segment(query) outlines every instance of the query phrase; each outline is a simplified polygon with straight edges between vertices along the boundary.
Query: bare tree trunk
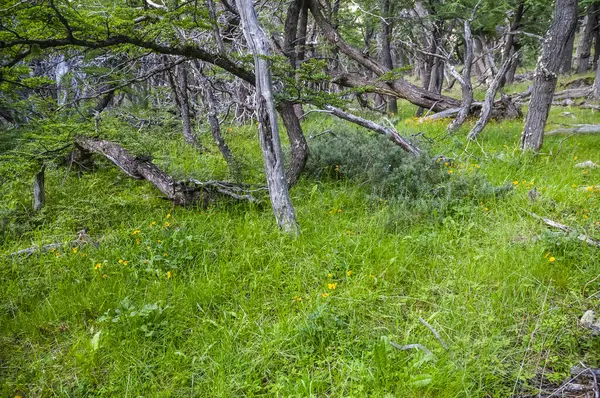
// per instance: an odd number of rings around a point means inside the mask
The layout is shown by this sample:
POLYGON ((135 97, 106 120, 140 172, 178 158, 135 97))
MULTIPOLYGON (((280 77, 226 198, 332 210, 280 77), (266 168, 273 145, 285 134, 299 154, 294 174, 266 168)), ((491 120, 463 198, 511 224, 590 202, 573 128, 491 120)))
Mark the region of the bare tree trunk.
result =
POLYGON ((537 65, 532 90, 532 94, 522 136, 521 145, 522 150, 531 149, 538 152, 542 146, 544 129, 552 102, 557 80, 557 74, 560 66, 560 62, 568 40, 569 36, 576 27, 578 12, 577 0, 556 0, 552 23, 546 36, 542 49, 542 53, 537 65))
POLYGON ((280 228, 287 233, 295 234, 299 233, 295 215, 295 211, 290 198, 284 170, 284 159, 280 141, 272 89, 271 70, 271 64, 268 58, 269 56, 268 42, 262 29, 260 28, 252 0, 236 0, 237 7, 242 23, 243 32, 249 47, 254 57, 256 77, 256 102, 259 124, 259 135, 261 147, 265 163, 265 169, 271 202, 275 217, 280 228))
MULTIPOLYGON (((388 19, 390 15, 390 0, 381 0, 381 14, 382 16, 380 38, 381 42, 381 60, 384 66, 390 70, 394 68, 391 51, 390 40, 392 29, 391 23, 388 19)), ((398 110, 396 98, 388 96, 386 99, 388 113, 397 114, 398 110)))
POLYGON ((592 95, 595 100, 600 100, 600 64, 597 68, 594 83, 592 89, 592 95))
MULTIPOLYGON (((509 31, 503 52, 502 57, 503 62, 513 55, 518 49, 518 38, 512 32, 519 30, 521 23, 522 18, 524 14, 525 8, 525 1, 521 0, 518 6, 513 20, 509 28, 510 32, 509 31)), ((509 69, 506 74, 501 83, 502 85, 509 84, 513 83, 517 65, 518 63, 514 61, 509 69)))
POLYGON ((38 213, 43 207, 45 203, 45 187, 44 189, 45 181, 45 165, 43 165, 40 171, 36 174, 34 178, 33 191, 33 210, 38 213))
POLYGON ((226 50, 221 36, 217 20, 216 12, 215 7, 213 0, 206 0, 206 4, 208 8, 210 21, 213 28, 213 35, 217 44, 217 48, 221 54, 225 54, 226 50))
POLYGON ((562 60, 559 71, 560 74, 570 74, 572 71, 572 67, 573 53, 574 45, 576 30, 574 30, 569 37, 562 56, 562 60))
POLYGON ((309 150, 308 145, 304 136, 300 121, 295 111, 294 104, 285 100, 279 102, 277 109, 282 118, 290 142, 291 152, 291 158, 289 166, 286 172, 287 180, 289 188, 297 183, 308 159, 309 150))
POLYGON ((517 53, 505 60, 500 70, 496 75, 487 90, 485 100, 481 112, 480 117, 468 135, 467 139, 475 140, 477 137, 485 127, 491 117, 494 102, 497 91, 502 88, 502 82, 506 73, 510 67, 511 63, 515 62, 518 55, 518 53, 517 53))
POLYGON ((578 43, 577 54, 577 73, 586 73, 589 68, 589 62, 591 54, 591 49, 598 13, 598 4, 594 3, 589 5, 587 9, 587 15, 585 19, 583 32, 578 43))
POLYGON ((469 114, 473 100, 473 89, 471 79, 471 72, 474 55, 473 46, 473 38, 471 33, 470 22, 468 20, 464 22, 464 33, 465 51, 463 76, 460 76, 453 66, 449 65, 452 75, 460 82, 462 90, 462 98, 460 111, 457 116, 448 127, 448 132, 453 132, 458 130, 466 120, 469 114))

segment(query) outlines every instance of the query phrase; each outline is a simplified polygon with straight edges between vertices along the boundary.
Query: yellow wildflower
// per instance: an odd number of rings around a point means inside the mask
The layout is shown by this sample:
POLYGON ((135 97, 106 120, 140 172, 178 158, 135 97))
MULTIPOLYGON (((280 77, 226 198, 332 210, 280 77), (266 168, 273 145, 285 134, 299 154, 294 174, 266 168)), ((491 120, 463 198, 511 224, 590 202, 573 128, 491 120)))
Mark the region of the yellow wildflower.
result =
POLYGON ((123 264, 126 265, 130 262, 128 261, 124 261, 123 264))
POLYGON ((171 217, 171 215, 169 212, 166 216, 167 219, 171 217))
POLYGON ((155 224, 156 226, 156 221, 152 221, 154 222, 151 222, 149 226, 150 226, 151 229, 155 224))
POLYGON ((331 278, 333 277, 332 273, 328 273, 328 277, 331 278))
POLYGON ((555 257, 551 257, 547 260, 550 262, 554 262, 556 260, 555 257))
POLYGON ((448 169, 448 174, 450 174, 454 173, 454 170, 450 169, 449 171, 448 169))
POLYGON ((95 270, 97 270, 101 268, 102 267, 101 263, 96 263, 94 267, 95 270))
POLYGON ((165 222, 164 224, 164 228, 170 227, 168 226, 170 225, 169 222, 165 222))
POLYGON ((125 260, 120 259, 119 258, 118 263, 122 264, 124 261, 125 260))
POLYGON ((511 183, 514 185, 518 185, 519 183, 519 181, 516 181, 516 180, 511 183))
POLYGON ((347 275, 349 278, 352 274, 352 271, 350 270, 348 272, 347 270, 347 275))
POLYGON ((547 258, 550 254, 550 252, 547 252, 544 257, 545 258, 547 258))
POLYGON ((295 296, 294 295, 293 300, 297 302, 301 302, 302 300, 302 298, 298 296, 295 296))
POLYGON ((594 188, 593 186, 590 186, 586 188, 586 191, 591 192, 592 192, 594 188))
POLYGON ((171 279, 172 275, 171 271, 168 271, 167 274, 167 278, 170 279, 171 279))
POLYGON ((333 290, 335 290, 337 287, 337 283, 329 283, 328 285, 328 289, 333 290))
POLYGON ((136 235, 142 232, 140 231, 142 230, 137 229, 133 231, 132 234, 132 235, 136 235))
POLYGON ((78 249, 77 247, 76 247, 72 249, 73 253, 77 253, 78 249))
POLYGON ((324 298, 326 298, 330 296, 330 294, 328 293, 323 293, 320 295, 324 298))
POLYGON ((484 211, 488 211, 490 210, 486 207, 485 206, 484 211))

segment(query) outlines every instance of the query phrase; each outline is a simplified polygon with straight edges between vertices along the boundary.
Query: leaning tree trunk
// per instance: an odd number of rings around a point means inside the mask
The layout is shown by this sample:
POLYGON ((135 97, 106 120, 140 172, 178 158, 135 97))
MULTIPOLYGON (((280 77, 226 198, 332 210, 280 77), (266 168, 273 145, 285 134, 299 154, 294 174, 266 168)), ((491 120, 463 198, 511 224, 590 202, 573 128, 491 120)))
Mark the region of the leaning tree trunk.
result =
POLYGON ((589 62, 591 55, 592 42, 596 26, 598 11, 598 3, 590 4, 587 9, 587 14, 582 34, 578 43, 577 54, 577 73, 586 73, 589 68, 589 62))
POLYGON ((569 37, 561 58, 562 58, 560 65, 559 72, 561 74, 570 74, 572 71, 573 52, 576 30, 574 30, 569 37))
POLYGON ((249 47, 254 57, 256 80, 256 92, 255 96, 259 123, 259 137, 264 160, 268 187, 272 206, 278 224, 284 232, 295 234, 299 232, 294 209, 290 198, 284 170, 284 159, 280 140, 274 101, 271 74, 271 63, 269 57, 268 41, 262 29, 260 28, 252 0, 236 0, 237 8, 241 18, 243 32, 249 47))
POLYGON ((542 54, 538 61, 535 74, 531 98, 522 136, 521 146, 522 150, 531 149, 537 153, 542 146, 544 129, 552 102, 557 80, 557 75, 563 53, 570 35, 576 27, 578 12, 577 0, 556 0, 552 23, 546 36, 542 49, 542 54))
POLYGON ((450 124, 447 128, 448 132, 454 132, 458 130, 466 120, 469 114, 473 100, 473 88, 471 78, 472 65, 474 56, 473 43, 473 39, 469 20, 464 21, 464 33, 465 51, 463 76, 459 75, 453 65, 448 64, 452 75, 460 82, 462 90, 462 98, 460 110, 457 116, 450 124))

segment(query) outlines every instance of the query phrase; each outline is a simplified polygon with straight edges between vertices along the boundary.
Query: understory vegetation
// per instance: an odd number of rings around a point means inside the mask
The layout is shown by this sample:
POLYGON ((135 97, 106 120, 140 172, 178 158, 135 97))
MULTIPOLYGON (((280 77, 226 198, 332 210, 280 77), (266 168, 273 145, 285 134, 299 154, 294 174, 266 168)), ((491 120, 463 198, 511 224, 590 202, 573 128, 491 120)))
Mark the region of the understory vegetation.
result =
MULTIPOLYGON (((31 213, 31 179, 41 159, 23 154, 42 153, 77 133, 94 134, 94 124, 67 117, 3 133, 0 144, 0 396, 366 396, 449 397, 536 396, 540 389, 567 380, 572 365, 600 366, 600 340, 577 323, 585 310, 600 310, 598 282, 585 285, 600 272, 599 251, 576 239, 577 231, 600 236, 600 170, 574 168, 580 161, 599 161, 600 136, 548 136, 540 155, 522 154, 518 146, 523 120, 491 122, 477 143, 465 140, 473 119, 454 135, 445 135, 447 121, 418 123, 414 106, 403 102, 392 121, 398 131, 421 142, 428 154, 412 158, 387 140, 324 115, 309 115, 303 123, 311 151, 307 173, 290 192, 302 233, 297 238, 279 233, 265 195, 262 205, 221 201, 206 207, 175 207, 147 182, 131 179, 104 158, 94 157, 94 167, 82 171, 55 157, 46 161, 46 206, 40 213, 31 213), (69 246, 27 256, 10 256, 16 250, 49 243, 72 241, 83 228, 99 245, 69 246), (553 232, 529 213, 548 217, 576 228, 572 235, 553 232), (424 349, 397 349, 419 343, 424 349), (441 335, 439 340, 422 319, 441 335)), ((177 121, 137 130, 108 111, 97 126, 105 139, 115 138, 136 156, 154 155, 153 161, 177 178, 229 179, 228 167, 207 134, 199 136, 207 151, 201 154, 183 142, 177 121)), ((245 182, 263 183, 264 176, 256 125, 223 125, 223 135, 243 166, 245 182)), ((559 125, 573 117, 580 123, 593 123, 599 116, 592 110, 553 108, 548 124, 559 125)))

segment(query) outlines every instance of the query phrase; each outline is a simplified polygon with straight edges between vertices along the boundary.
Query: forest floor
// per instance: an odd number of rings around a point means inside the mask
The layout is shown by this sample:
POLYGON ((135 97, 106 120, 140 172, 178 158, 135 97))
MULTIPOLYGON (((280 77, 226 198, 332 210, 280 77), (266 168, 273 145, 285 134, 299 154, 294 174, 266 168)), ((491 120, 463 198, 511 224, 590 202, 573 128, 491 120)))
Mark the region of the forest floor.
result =
MULTIPOLYGON (((33 136, 58 145, 67 136, 94 128, 92 123, 79 124, 70 119, 45 124, 45 130, 8 131, 0 134, 0 389, 0 396, 303 396, 499 397, 548 395, 569 376, 571 366, 600 367, 600 339, 577 324, 585 310, 600 311, 599 282, 585 285, 600 273, 600 250, 548 227, 529 213, 536 213, 600 238, 600 189, 585 188, 600 185, 600 169, 574 167, 587 160, 600 164, 600 135, 548 136, 540 156, 523 155, 518 147, 523 120, 490 122, 478 143, 468 143, 465 136, 474 120, 450 137, 444 134, 447 121, 419 124, 412 106, 402 102, 393 122, 404 136, 422 132, 421 140, 434 140, 428 151, 455 159, 443 168, 450 180, 475 177, 497 186, 511 186, 504 194, 475 199, 471 195, 436 207, 418 198, 400 202, 374 193, 372 187, 345 177, 343 167, 325 177, 305 176, 291 192, 302 234, 294 239, 278 232, 269 206, 219 202, 205 209, 172 207, 149 183, 129 178, 104 159, 96 158, 97 170, 81 173, 53 163, 46 171, 47 205, 40 214, 31 213, 32 162, 18 161, 35 148, 33 136), (35 245, 73 240, 84 227, 100 246, 69 247, 30 256, 10 257, 10 253, 35 245), (430 350, 396 348, 418 343, 430 350), (533 202, 528 194, 534 187, 540 196, 533 202), (441 336, 439 340, 421 318, 441 336)), ((100 123, 100 133, 137 153, 152 153, 155 162, 175 176, 201 179, 228 179, 228 168, 206 133, 201 138, 210 151, 201 155, 183 143, 177 123, 138 129, 109 114, 100 123)), ((246 166, 243 179, 260 183, 263 171, 255 125, 225 127, 224 137, 246 166)), ((308 137, 330 129, 338 138, 351 130, 370 138, 370 133, 320 114, 311 114, 303 126, 308 137)), ((600 122, 598 111, 554 107, 547 130, 566 124, 600 122)))

